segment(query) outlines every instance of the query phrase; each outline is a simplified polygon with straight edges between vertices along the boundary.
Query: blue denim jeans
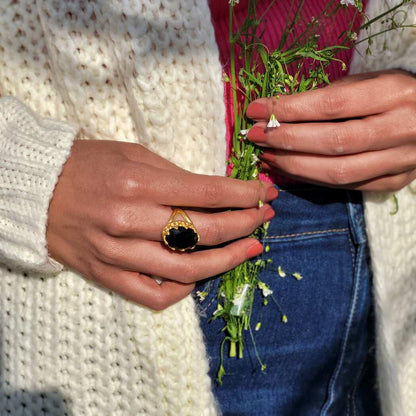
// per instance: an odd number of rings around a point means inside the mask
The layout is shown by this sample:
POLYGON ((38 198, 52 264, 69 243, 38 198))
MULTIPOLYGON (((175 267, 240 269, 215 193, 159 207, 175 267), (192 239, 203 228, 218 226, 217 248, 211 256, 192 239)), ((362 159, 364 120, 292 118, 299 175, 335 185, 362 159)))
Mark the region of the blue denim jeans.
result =
MULTIPOLYGON (((379 415, 374 373, 374 344, 371 299, 371 277, 366 234, 360 193, 305 185, 297 185, 280 190, 279 196, 273 204, 276 214, 270 225, 267 238, 263 242, 271 248, 266 256, 273 259, 274 266, 286 271, 286 277, 280 277, 275 268, 262 272, 261 279, 269 285, 281 309, 271 300, 267 306, 262 306, 262 295, 257 296, 252 317, 253 328, 258 321, 262 321, 261 330, 253 331, 258 354, 267 367, 261 372, 252 340, 247 332, 243 359, 230 358, 225 354, 225 368, 227 372, 222 385, 214 382, 214 392, 224 416, 264 416, 268 415, 289 416, 372 416, 379 415), (281 322, 281 310, 287 315, 287 323, 281 322), (295 279, 291 274, 297 272, 303 276, 302 280, 295 279)), ((220 361, 220 350, 223 322, 210 320, 217 304, 214 299, 218 283, 217 279, 199 285, 198 290, 209 288, 209 295, 201 304, 201 323, 210 360, 210 376, 215 380, 220 361)))

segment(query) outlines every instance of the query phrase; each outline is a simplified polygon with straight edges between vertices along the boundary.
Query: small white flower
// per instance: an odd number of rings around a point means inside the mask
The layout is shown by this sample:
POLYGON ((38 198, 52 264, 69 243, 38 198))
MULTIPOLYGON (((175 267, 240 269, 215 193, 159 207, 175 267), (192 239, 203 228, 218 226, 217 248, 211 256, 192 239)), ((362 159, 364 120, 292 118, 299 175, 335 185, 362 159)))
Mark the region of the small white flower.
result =
POLYGON ((230 3, 233 7, 235 4, 239 4, 239 0, 229 0, 229 5, 230 3))
POLYGON ((255 163, 259 162, 259 159, 253 152, 252 157, 252 165, 257 164, 255 163))
POLYGON ((265 298, 266 297, 270 296, 273 292, 268 286, 268 285, 263 282, 259 282, 258 285, 259 289, 262 290, 262 294, 265 298))
POLYGON ((292 273, 292 276, 297 280, 302 280, 303 278, 303 276, 298 272, 294 272, 296 273, 292 273))
POLYGON ((198 291, 197 290, 196 295, 201 303, 204 299, 205 301, 206 295, 207 297, 207 292, 204 292, 198 291))
POLYGON ((249 130, 247 129, 242 130, 240 131, 240 135, 245 136, 247 135, 249 130))
POLYGON ((269 121, 267 125, 267 128, 273 128, 280 127, 280 123, 277 120, 274 114, 272 114, 269 121))
POLYGON ((350 5, 354 6, 355 5, 355 1, 353 0, 340 0, 340 4, 342 5, 346 5, 346 6, 350 5))
POLYGON ((286 275, 285 271, 283 270, 281 266, 279 266, 278 269, 278 273, 280 277, 284 278, 286 275))

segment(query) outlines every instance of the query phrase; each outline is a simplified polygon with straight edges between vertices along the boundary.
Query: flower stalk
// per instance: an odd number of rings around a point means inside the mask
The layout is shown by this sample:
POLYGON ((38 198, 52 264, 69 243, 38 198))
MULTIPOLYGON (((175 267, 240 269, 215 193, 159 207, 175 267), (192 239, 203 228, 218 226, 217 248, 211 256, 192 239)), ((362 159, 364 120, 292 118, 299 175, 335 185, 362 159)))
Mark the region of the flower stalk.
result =
MULTIPOLYGON (((338 44, 318 47, 318 42, 321 32, 335 15, 347 7, 355 7, 354 18, 363 17, 362 0, 329 0, 320 14, 305 26, 304 30, 296 36, 294 30, 302 15, 303 0, 299 0, 297 7, 295 0, 291 3, 290 12, 294 11, 294 19, 288 19, 277 50, 269 51, 261 40, 261 33, 264 16, 276 0, 271 1, 265 13, 258 19, 256 9, 256 0, 249 0, 246 18, 240 28, 234 29, 234 7, 238 4, 238 0, 229 0, 229 11, 230 74, 224 78, 229 80, 232 90, 233 112, 233 131, 232 148, 230 156, 231 177, 246 180, 258 180, 261 170, 260 147, 247 140, 246 136, 253 122, 245 117, 246 108, 253 100, 263 97, 275 97, 307 91, 330 84, 327 68, 333 62, 339 62, 345 71, 346 65, 336 56, 340 51, 353 47, 360 29, 369 29, 373 23, 381 19, 391 19, 390 30, 407 26, 404 19, 400 26, 390 14, 406 3, 416 3, 416 0, 403 0, 396 6, 382 15, 364 23, 358 30, 353 30, 353 21, 340 36, 338 44), (237 74, 237 59, 241 59, 240 68, 237 74)), ((226 372, 224 365, 224 349, 228 346, 229 357, 244 358, 243 333, 248 331, 252 340, 256 356, 262 371, 267 369, 257 351, 254 334, 251 325, 254 296, 262 296, 264 305, 268 304, 270 298, 280 311, 282 323, 288 323, 288 317, 282 310, 270 287, 260 280, 260 274, 267 268, 275 268, 276 276, 284 279, 287 274, 280 266, 274 267, 265 250, 257 260, 246 262, 222 275, 217 296, 217 307, 212 319, 222 319, 224 323, 224 338, 221 344, 221 364, 216 378, 220 384, 226 372)), ((257 229, 252 236, 263 240, 267 235, 268 223, 257 229)), ((278 114, 270 116, 267 129, 279 128, 278 114)), ((289 273, 298 282, 304 278, 300 272, 289 273)), ((261 322, 256 322, 255 331, 261 330, 261 322)), ((369 40, 377 34, 368 36, 365 40, 369 40)))

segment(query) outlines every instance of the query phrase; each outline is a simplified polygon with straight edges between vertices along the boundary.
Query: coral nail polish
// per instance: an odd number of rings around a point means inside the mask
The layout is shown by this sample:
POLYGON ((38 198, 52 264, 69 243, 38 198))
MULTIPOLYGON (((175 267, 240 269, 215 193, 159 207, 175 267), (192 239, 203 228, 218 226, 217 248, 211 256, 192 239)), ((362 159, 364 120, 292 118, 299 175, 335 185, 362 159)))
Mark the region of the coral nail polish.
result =
POLYGON ((270 221, 275 215, 275 211, 271 208, 270 208, 265 212, 264 216, 264 220, 266 221, 270 221))
POLYGON ((248 118, 256 120, 267 119, 267 121, 269 117, 268 117, 266 105, 265 106, 264 100, 260 99, 248 105, 247 111, 246 113, 248 118))
POLYGON ((277 198, 278 194, 278 189, 273 186, 268 189, 266 193, 266 200, 269 201, 273 200, 273 199, 277 198))
POLYGON ((254 257, 262 253, 263 249, 262 243, 256 242, 248 249, 247 254, 247 255, 249 258, 254 257))
POLYGON ((257 143, 261 143, 266 141, 266 135, 265 128, 262 126, 254 125, 249 131, 247 136, 250 141, 257 143))

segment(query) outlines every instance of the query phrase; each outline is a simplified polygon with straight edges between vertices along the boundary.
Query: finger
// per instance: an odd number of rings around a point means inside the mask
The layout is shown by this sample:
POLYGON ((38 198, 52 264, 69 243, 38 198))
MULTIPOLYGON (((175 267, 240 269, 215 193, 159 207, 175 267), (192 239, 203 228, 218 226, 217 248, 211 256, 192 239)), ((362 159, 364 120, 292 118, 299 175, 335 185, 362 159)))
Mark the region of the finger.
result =
POLYGON ((352 74, 339 78, 332 82, 332 85, 344 84, 345 85, 353 83, 362 81, 368 79, 373 79, 378 77, 383 74, 389 75, 399 74, 403 74, 404 70, 393 69, 389 69, 391 70, 375 71, 357 74, 352 74))
POLYGON ((343 122, 309 123, 282 123, 280 127, 272 129, 266 128, 266 122, 259 122, 252 127, 248 134, 248 139, 263 147, 286 150, 297 152, 327 155, 343 155, 384 149, 403 145, 414 141, 416 136, 416 125, 411 121, 413 110, 409 108, 405 108, 398 111, 393 111, 363 118, 348 120, 343 122), (399 116, 405 122, 397 123, 399 116))
POLYGON ((103 286, 117 293, 126 299, 154 310, 162 310, 186 297, 194 289, 194 284, 186 284, 164 280, 161 284, 157 283, 154 279, 141 273, 119 270, 113 267, 103 265, 94 281, 103 286))
POLYGON ((416 170, 412 170, 407 172, 395 175, 388 175, 370 180, 354 184, 351 189, 361 190, 359 191, 393 192, 397 191, 409 184, 416 179, 416 170))
POLYGON ((186 172, 179 172, 162 170, 149 166, 138 164, 135 169, 129 169, 123 179, 123 183, 126 188, 125 195, 133 198, 150 199, 162 205, 173 206, 181 206, 205 208, 249 208, 257 206, 259 201, 270 201, 277 197, 277 191, 273 184, 257 180, 247 181, 215 176, 191 174, 186 172), (157 177, 157 183, 154 182, 157 177))
POLYGON ((416 151, 415 146, 402 146, 397 148, 344 156, 332 157, 281 151, 272 152, 267 150, 261 157, 267 164, 291 176, 301 180, 327 185, 344 187, 359 182, 371 180, 382 176, 399 174, 413 170, 416 165, 416 151))
POLYGON ((142 146, 138 146, 137 144, 129 143, 125 143, 125 149, 124 149, 126 157, 132 161, 142 163, 140 162, 146 161, 146 163, 155 167, 155 168, 169 170, 169 171, 184 172, 184 169, 161 157, 142 146))
MULTIPOLYGON (((343 188, 365 191, 388 192, 394 192, 401 189, 416 179, 416 169, 399 174, 393 175, 387 175, 369 180, 350 184, 343 188)), ((304 178, 294 175, 288 175, 290 178, 322 186, 337 187, 330 184, 304 178)), ((264 162, 262 165, 263 171, 273 173, 273 168, 264 162)))
POLYGON ((122 240, 112 249, 108 252, 102 252, 98 254, 100 261, 120 269, 132 271, 138 270, 148 275, 156 275, 162 278, 187 284, 223 273, 233 268, 252 257, 262 253, 262 246, 255 238, 247 238, 232 243, 223 247, 191 252, 175 252, 157 242, 144 241, 135 239, 127 240, 122 240))
POLYGON ((333 120, 338 119, 355 118, 385 112, 404 102, 414 100, 415 83, 409 83, 409 77, 401 73, 393 74, 382 73, 375 78, 365 79, 359 82, 346 84, 341 83, 307 92, 275 98, 264 98, 257 100, 250 104, 247 110, 247 117, 256 120, 268 120, 273 113, 280 122, 333 120))
MULTIPOLYGON (((243 237, 252 233, 257 227, 273 218, 274 212, 270 205, 266 204, 261 207, 232 211, 210 212, 202 212, 190 210, 184 210, 197 230, 200 237, 199 245, 216 245, 243 237)), ((104 232, 114 237, 133 238, 138 238, 145 240, 161 241, 162 230, 168 222, 173 212, 171 208, 153 204, 149 202, 141 205, 139 210, 135 204, 124 204, 109 208, 108 216, 112 219, 106 224, 104 232)), ((177 220, 186 220, 179 215, 177 220)))

